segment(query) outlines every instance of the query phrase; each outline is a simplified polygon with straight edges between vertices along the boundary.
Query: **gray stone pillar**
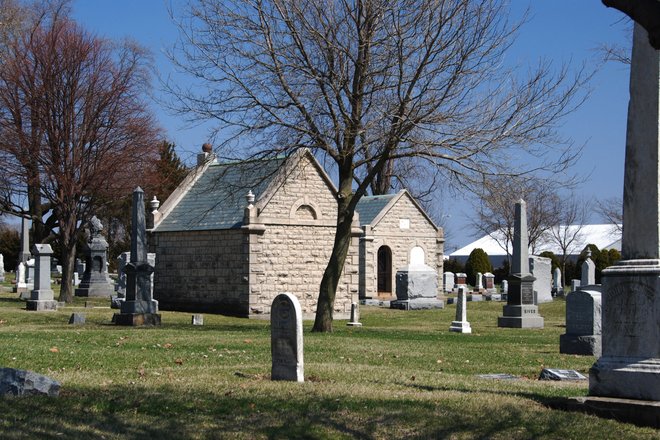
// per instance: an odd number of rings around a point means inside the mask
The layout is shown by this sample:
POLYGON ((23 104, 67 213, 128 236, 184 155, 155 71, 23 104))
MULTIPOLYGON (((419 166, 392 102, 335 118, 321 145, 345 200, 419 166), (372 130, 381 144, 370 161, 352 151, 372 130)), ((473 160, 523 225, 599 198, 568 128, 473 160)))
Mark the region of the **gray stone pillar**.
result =
POLYGON ((603 295, 602 302, 603 321, 602 340, 602 357, 590 368, 589 395, 596 396, 656 401, 660 401, 660 281, 660 203, 658 190, 660 186, 660 53, 649 45, 647 32, 639 25, 635 23, 631 68, 624 181, 624 208, 622 250, 623 261, 603 271, 602 286, 603 295))
POLYGON ((46 244, 38 244, 33 246, 33 252, 35 256, 35 273, 34 288, 31 292, 30 298, 27 302, 26 306, 27 310, 40 311, 53 311, 57 309, 57 301, 54 300, 54 293, 50 286, 50 262, 53 251, 50 245, 46 244))
POLYGON ((509 278, 507 304, 503 308, 503 316, 498 317, 498 327, 523 328, 542 328, 544 320, 538 313, 538 307, 534 302, 534 294, 533 285, 535 278, 531 275, 529 267, 527 218, 526 220, 526 203, 521 199, 515 204, 514 238, 513 243, 512 266, 512 273, 509 278))
POLYGON ((151 278, 154 268, 148 261, 147 248, 146 223, 144 203, 144 191, 138 187, 133 193, 131 237, 131 249, 130 262, 125 266, 126 278, 126 298, 121 304, 119 313, 114 315, 114 322, 119 325, 139 326, 144 325, 160 325, 162 319, 158 313, 158 302, 152 299, 151 278))
POLYGON ((466 291, 465 287, 462 286, 458 288, 458 293, 456 306, 456 310, 455 321, 452 322, 449 329, 450 331, 455 332, 470 334, 471 332, 471 328, 470 324, 467 320, 467 310, 466 291))

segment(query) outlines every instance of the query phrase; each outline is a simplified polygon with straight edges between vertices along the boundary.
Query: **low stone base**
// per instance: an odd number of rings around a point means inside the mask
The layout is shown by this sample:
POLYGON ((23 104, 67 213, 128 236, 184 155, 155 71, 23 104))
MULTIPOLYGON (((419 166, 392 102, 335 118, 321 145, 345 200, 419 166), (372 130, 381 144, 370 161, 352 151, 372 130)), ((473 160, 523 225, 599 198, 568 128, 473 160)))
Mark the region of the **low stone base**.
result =
POLYGON ((485 300, 484 299, 484 295, 480 294, 468 294, 467 297, 467 301, 471 301, 476 302, 485 300))
POLYGON ((142 314, 138 313, 115 313, 113 316, 112 322, 117 325, 128 326, 157 326, 161 325, 161 314, 154 314, 146 313, 142 314))
POLYGON ((534 305, 505 305, 503 308, 503 316, 498 317, 498 327, 511 328, 544 328, 544 319, 538 313, 538 307, 534 305))
POLYGON ((355 322, 349 321, 347 324, 347 326, 357 327, 361 327, 362 325, 363 324, 359 322, 355 322))
POLYGON ((550 402, 549 407, 563 410, 583 412, 605 418, 614 419, 621 422, 656 428, 660 428, 660 402, 640 400, 589 396, 591 397, 577 397, 565 399, 557 399, 550 402))
POLYGON ((115 290, 113 285, 109 284, 98 284, 94 285, 90 285, 89 287, 80 287, 75 289, 74 295, 78 297, 109 297, 114 294, 115 290))
POLYGON ((469 322, 465 321, 452 321, 452 322, 450 326, 449 331, 470 334, 471 332, 471 327, 469 322))
POLYGON ((612 397, 622 399, 660 401, 660 359, 645 359, 603 356, 592 366, 589 372, 589 396, 612 397))
POLYGON ((586 355, 600 357, 602 352, 601 347, 602 337, 599 335, 584 335, 580 336, 574 335, 564 334, 560 336, 560 353, 565 354, 586 355))
POLYGON ((26 303, 26 309, 30 311, 57 311, 58 302, 54 300, 28 300, 26 303))
POLYGON ((423 299, 403 300, 395 300, 390 302, 390 308, 394 309, 407 310, 441 309, 445 308, 444 307, 444 301, 432 298, 427 298, 423 299))

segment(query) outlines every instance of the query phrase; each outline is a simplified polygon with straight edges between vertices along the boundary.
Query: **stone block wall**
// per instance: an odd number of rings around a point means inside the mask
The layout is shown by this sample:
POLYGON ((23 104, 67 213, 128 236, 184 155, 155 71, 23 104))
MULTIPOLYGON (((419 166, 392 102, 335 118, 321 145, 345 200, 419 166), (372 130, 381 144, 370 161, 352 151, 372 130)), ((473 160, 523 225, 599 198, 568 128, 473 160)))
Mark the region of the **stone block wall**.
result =
POLYGON ((163 310, 171 310, 220 313, 247 317, 249 310, 247 275, 247 259, 244 253, 244 233, 239 228, 229 230, 152 233, 150 239, 151 250, 157 253, 154 277, 154 298, 159 301, 159 307, 163 310))

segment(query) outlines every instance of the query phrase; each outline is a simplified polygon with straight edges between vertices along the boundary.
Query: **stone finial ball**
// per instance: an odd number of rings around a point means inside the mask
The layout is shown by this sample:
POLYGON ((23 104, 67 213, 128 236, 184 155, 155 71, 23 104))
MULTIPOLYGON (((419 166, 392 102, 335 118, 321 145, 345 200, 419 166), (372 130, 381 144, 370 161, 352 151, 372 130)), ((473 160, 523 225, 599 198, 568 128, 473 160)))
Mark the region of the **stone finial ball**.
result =
POLYGON ((202 151, 205 153, 211 153, 213 149, 211 144, 209 143, 204 143, 202 146, 202 151))

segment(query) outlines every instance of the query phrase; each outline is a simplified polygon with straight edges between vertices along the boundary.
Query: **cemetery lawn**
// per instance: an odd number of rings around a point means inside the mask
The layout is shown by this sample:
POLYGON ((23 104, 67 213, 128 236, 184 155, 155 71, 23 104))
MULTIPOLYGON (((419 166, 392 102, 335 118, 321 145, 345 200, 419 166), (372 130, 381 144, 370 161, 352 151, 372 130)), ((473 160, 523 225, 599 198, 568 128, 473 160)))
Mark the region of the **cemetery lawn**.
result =
POLYGON ((555 398, 586 395, 588 384, 536 380, 543 367, 578 370, 586 375, 595 358, 559 354, 559 335, 564 333, 564 301, 539 306, 545 321, 545 329, 502 329, 495 326, 503 303, 468 303, 468 316, 474 332, 468 336, 447 331, 455 313, 454 304, 442 310, 405 312, 362 306, 362 328, 346 327, 346 321, 336 321, 334 334, 311 334, 311 322, 305 322, 305 384, 270 381, 270 337, 268 321, 241 319, 205 314, 203 327, 190 325, 191 314, 163 312, 160 328, 130 328, 111 325, 112 312, 106 299, 90 300, 99 308, 84 308, 84 298, 56 312, 27 312, 15 293, 0 293, 0 366, 32 370, 53 377, 62 383, 60 398, 0 398, 0 439, 88 439, 165 438, 188 439, 227 438, 250 439, 349 439, 445 438, 454 439, 629 439, 660 438, 659 431, 586 415, 551 409, 546 405, 555 398), (87 323, 81 327, 66 324, 72 312, 85 312, 87 323), (478 378, 477 374, 505 373, 517 376, 520 380, 498 380, 478 378))

